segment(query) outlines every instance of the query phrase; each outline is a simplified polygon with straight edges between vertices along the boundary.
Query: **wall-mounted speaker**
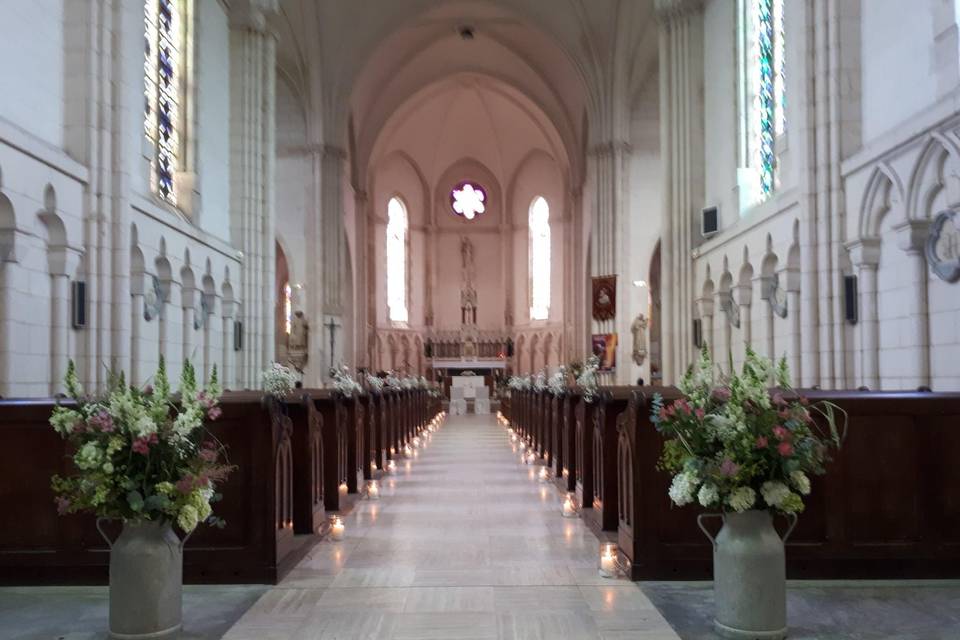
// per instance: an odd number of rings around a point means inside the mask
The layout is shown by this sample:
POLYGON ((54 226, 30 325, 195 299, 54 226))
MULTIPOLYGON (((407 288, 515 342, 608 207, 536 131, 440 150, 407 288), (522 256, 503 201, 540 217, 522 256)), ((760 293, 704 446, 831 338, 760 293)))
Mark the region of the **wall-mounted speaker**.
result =
POLYGON ((71 314, 72 328, 77 329, 86 327, 86 286, 84 281, 73 281, 71 284, 71 314))
POLYGON ((854 275, 844 276, 844 300, 845 318, 848 323, 855 324, 858 322, 858 293, 857 276, 854 275))
POLYGON ((717 206, 713 206, 702 209, 701 214, 701 233, 704 238, 710 237, 716 234, 719 230, 719 215, 717 206))
POLYGON ((241 351, 243 347, 243 325, 242 321, 236 320, 233 326, 234 331, 233 334, 233 341, 234 351, 241 351))
POLYGON ((699 349, 703 346, 702 323, 702 319, 696 318, 698 319, 693 319, 693 341, 694 345, 699 349))

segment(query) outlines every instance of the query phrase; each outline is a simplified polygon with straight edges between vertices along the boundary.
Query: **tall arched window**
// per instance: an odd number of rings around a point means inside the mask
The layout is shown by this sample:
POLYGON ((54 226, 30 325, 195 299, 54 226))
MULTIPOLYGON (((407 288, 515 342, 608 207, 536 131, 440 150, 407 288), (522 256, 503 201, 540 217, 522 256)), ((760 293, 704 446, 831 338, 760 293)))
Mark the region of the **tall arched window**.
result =
POLYGON ((530 320, 546 320, 549 316, 550 299, 551 259, 551 233, 549 221, 549 205, 544 198, 538 196, 533 202, 530 208, 528 217, 529 235, 529 243, 530 311, 530 320))
POLYGON ((394 197, 388 203, 386 238, 387 300, 390 321, 404 322, 408 320, 406 277, 408 218, 406 208, 399 198, 394 197))
POLYGON ((184 49, 184 38, 180 0, 145 0, 144 9, 145 42, 144 79, 144 133, 154 149, 151 159, 150 183, 151 189, 167 202, 176 206, 175 176, 178 169, 179 137, 182 85, 180 56, 184 49))
POLYGON ((740 155, 740 170, 741 210, 767 199, 777 186, 777 140, 785 132, 786 95, 785 90, 784 0, 740 0, 740 76, 739 99, 741 130, 740 155))

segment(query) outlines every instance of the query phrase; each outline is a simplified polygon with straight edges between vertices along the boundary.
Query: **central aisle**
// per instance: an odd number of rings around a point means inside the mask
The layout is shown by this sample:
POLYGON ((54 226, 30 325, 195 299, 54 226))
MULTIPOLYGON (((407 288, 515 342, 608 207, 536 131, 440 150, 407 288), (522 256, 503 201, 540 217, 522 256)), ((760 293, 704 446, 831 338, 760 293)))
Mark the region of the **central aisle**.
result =
POLYGON ((552 485, 542 485, 532 478, 531 467, 520 465, 503 430, 492 416, 453 416, 410 464, 400 461, 396 475, 384 477, 381 501, 362 500, 345 520, 347 534, 342 542, 322 541, 282 583, 265 594, 224 637, 230 640, 479 639, 626 639, 665 640, 679 638, 636 585, 627 581, 602 579, 597 574, 598 542, 580 520, 561 518, 559 495, 552 485))

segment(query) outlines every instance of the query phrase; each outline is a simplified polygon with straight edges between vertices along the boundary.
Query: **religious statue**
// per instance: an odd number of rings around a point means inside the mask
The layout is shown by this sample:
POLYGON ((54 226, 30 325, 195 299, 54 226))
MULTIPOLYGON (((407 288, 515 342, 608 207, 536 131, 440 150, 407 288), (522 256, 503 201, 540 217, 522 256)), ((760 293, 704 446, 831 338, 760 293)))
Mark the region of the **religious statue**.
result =
POLYGON ((472 279, 474 263, 474 252, 473 245, 469 238, 465 236, 462 236, 461 243, 462 265, 465 273, 472 279))
POLYGON ((630 327, 633 338, 633 346, 632 355, 634 362, 638 365, 642 365, 647 355, 647 343, 646 332, 648 325, 648 320, 641 312, 635 319, 630 327))
POLYGON ((287 337, 287 358, 289 363, 298 371, 302 373, 308 359, 309 325, 302 310, 298 310, 292 315, 290 332, 287 337))

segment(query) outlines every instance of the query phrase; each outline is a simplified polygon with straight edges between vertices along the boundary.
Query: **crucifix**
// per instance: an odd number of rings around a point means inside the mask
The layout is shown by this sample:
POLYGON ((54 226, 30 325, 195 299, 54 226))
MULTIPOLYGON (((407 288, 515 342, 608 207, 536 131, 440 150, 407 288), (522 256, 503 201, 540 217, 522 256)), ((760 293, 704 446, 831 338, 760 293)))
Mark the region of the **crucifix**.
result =
POLYGON ((335 353, 334 349, 335 345, 335 332, 339 325, 335 321, 333 317, 330 317, 329 321, 324 326, 329 330, 330 348, 330 369, 333 369, 335 353))

